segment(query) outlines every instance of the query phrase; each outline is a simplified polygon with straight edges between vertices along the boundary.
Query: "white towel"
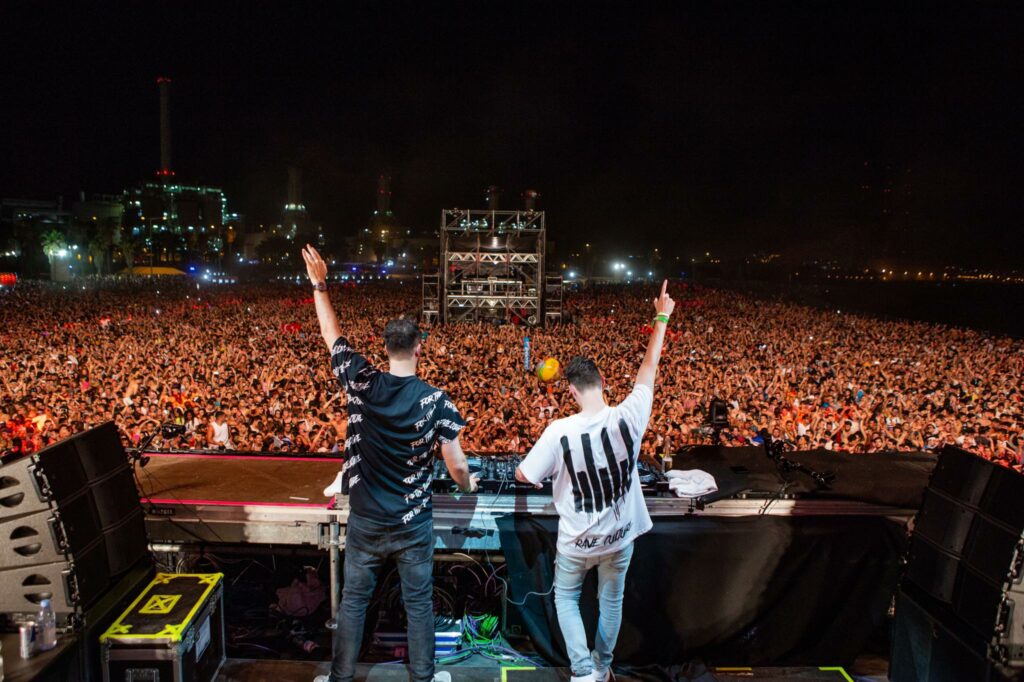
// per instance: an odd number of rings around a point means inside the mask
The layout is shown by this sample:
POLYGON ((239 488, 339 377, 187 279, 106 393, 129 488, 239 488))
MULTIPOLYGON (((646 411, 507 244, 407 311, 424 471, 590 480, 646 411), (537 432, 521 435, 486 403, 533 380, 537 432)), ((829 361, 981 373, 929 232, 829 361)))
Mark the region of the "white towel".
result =
POLYGON ((324 496, 332 497, 341 493, 342 479, 343 474, 339 472, 334 480, 323 492, 324 496))
POLYGON ((703 470, 695 469, 685 471, 673 470, 666 473, 671 491, 678 497, 695 498, 718 490, 715 478, 703 470))

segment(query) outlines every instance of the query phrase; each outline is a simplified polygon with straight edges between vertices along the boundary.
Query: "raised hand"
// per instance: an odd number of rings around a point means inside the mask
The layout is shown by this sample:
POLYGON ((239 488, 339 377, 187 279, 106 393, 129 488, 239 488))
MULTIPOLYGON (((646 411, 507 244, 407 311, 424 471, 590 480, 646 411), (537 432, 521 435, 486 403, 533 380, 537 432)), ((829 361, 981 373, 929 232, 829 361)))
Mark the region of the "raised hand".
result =
POLYGON ((660 295, 654 301, 656 310, 656 314, 663 314, 671 315, 675 306, 675 302, 667 292, 668 281, 664 279, 660 295))
POLYGON ((313 284, 326 282, 327 278, 327 265, 315 248, 308 243, 302 250, 302 255, 305 262, 308 276, 313 284))

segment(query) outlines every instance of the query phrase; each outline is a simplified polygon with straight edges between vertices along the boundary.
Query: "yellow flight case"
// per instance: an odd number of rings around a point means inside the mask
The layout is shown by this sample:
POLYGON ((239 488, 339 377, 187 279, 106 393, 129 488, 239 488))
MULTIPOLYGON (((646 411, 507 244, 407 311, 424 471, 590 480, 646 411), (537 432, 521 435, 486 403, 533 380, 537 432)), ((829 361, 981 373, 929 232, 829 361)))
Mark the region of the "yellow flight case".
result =
POLYGON ((158 573, 146 588, 100 637, 104 682, 210 682, 215 679, 225 659, 225 643, 223 597, 223 574, 182 574, 158 573))

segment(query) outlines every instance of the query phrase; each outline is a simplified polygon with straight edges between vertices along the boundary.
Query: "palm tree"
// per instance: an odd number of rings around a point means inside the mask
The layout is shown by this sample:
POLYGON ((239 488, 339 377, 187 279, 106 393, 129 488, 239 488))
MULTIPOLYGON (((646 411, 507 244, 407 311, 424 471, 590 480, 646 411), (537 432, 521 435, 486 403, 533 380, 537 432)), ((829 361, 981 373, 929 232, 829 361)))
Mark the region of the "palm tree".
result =
POLYGON ((137 240, 133 237, 131 228, 123 225, 119 237, 117 241, 123 257, 125 267, 128 269, 130 275, 134 266, 135 255, 139 245, 137 240))
POLYGON ((58 269, 58 260, 66 254, 67 246, 64 234, 57 229, 53 229, 43 235, 42 240, 43 251, 49 261, 50 267, 50 275, 51 281, 57 281, 58 269))
POLYGON ((97 274, 106 274, 111 248, 120 238, 120 230, 116 219, 109 218, 95 224, 92 230, 91 238, 89 242, 89 249, 97 274))

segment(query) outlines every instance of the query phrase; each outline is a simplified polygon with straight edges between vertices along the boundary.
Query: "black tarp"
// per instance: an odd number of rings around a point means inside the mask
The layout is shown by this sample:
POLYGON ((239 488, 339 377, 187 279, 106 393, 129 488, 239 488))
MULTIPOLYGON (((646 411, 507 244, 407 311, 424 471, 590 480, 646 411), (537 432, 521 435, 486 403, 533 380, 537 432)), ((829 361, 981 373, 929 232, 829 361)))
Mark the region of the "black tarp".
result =
MULTIPOLYGON (((638 539, 627 578, 623 609, 623 623, 616 652, 617 665, 671 664, 697 657, 718 665, 843 665, 862 652, 869 637, 883 627, 895 587, 905 540, 904 523, 878 516, 762 516, 726 517, 697 515, 655 519, 654 530, 638 539)), ((497 520, 509 577, 510 620, 521 624, 541 654, 553 664, 568 665, 557 622, 552 594, 526 597, 527 591, 547 592, 552 584, 558 518, 509 514, 497 520), (527 599, 523 608, 510 603, 527 599)), ((591 638, 596 624, 596 571, 592 571, 584 588, 581 609, 591 638)))
POLYGON ((855 500, 873 504, 916 510, 920 507, 924 490, 936 462, 935 455, 918 453, 871 453, 859 454, 818 450, 785 453, 785 457, 818 471, 831 471, 836 475, 830 490, 822 489, 805 472, 781 470, 767 455, 763 447, 744 447, 730 448, 711 446, 698 446, 676 455, 673 460, 673 469, 702 469, 715 477, 719 490, 701 499, 709 503, 745 492, 776 493, 785 484, 787 494, 795 494, 806 498, 855 500))

